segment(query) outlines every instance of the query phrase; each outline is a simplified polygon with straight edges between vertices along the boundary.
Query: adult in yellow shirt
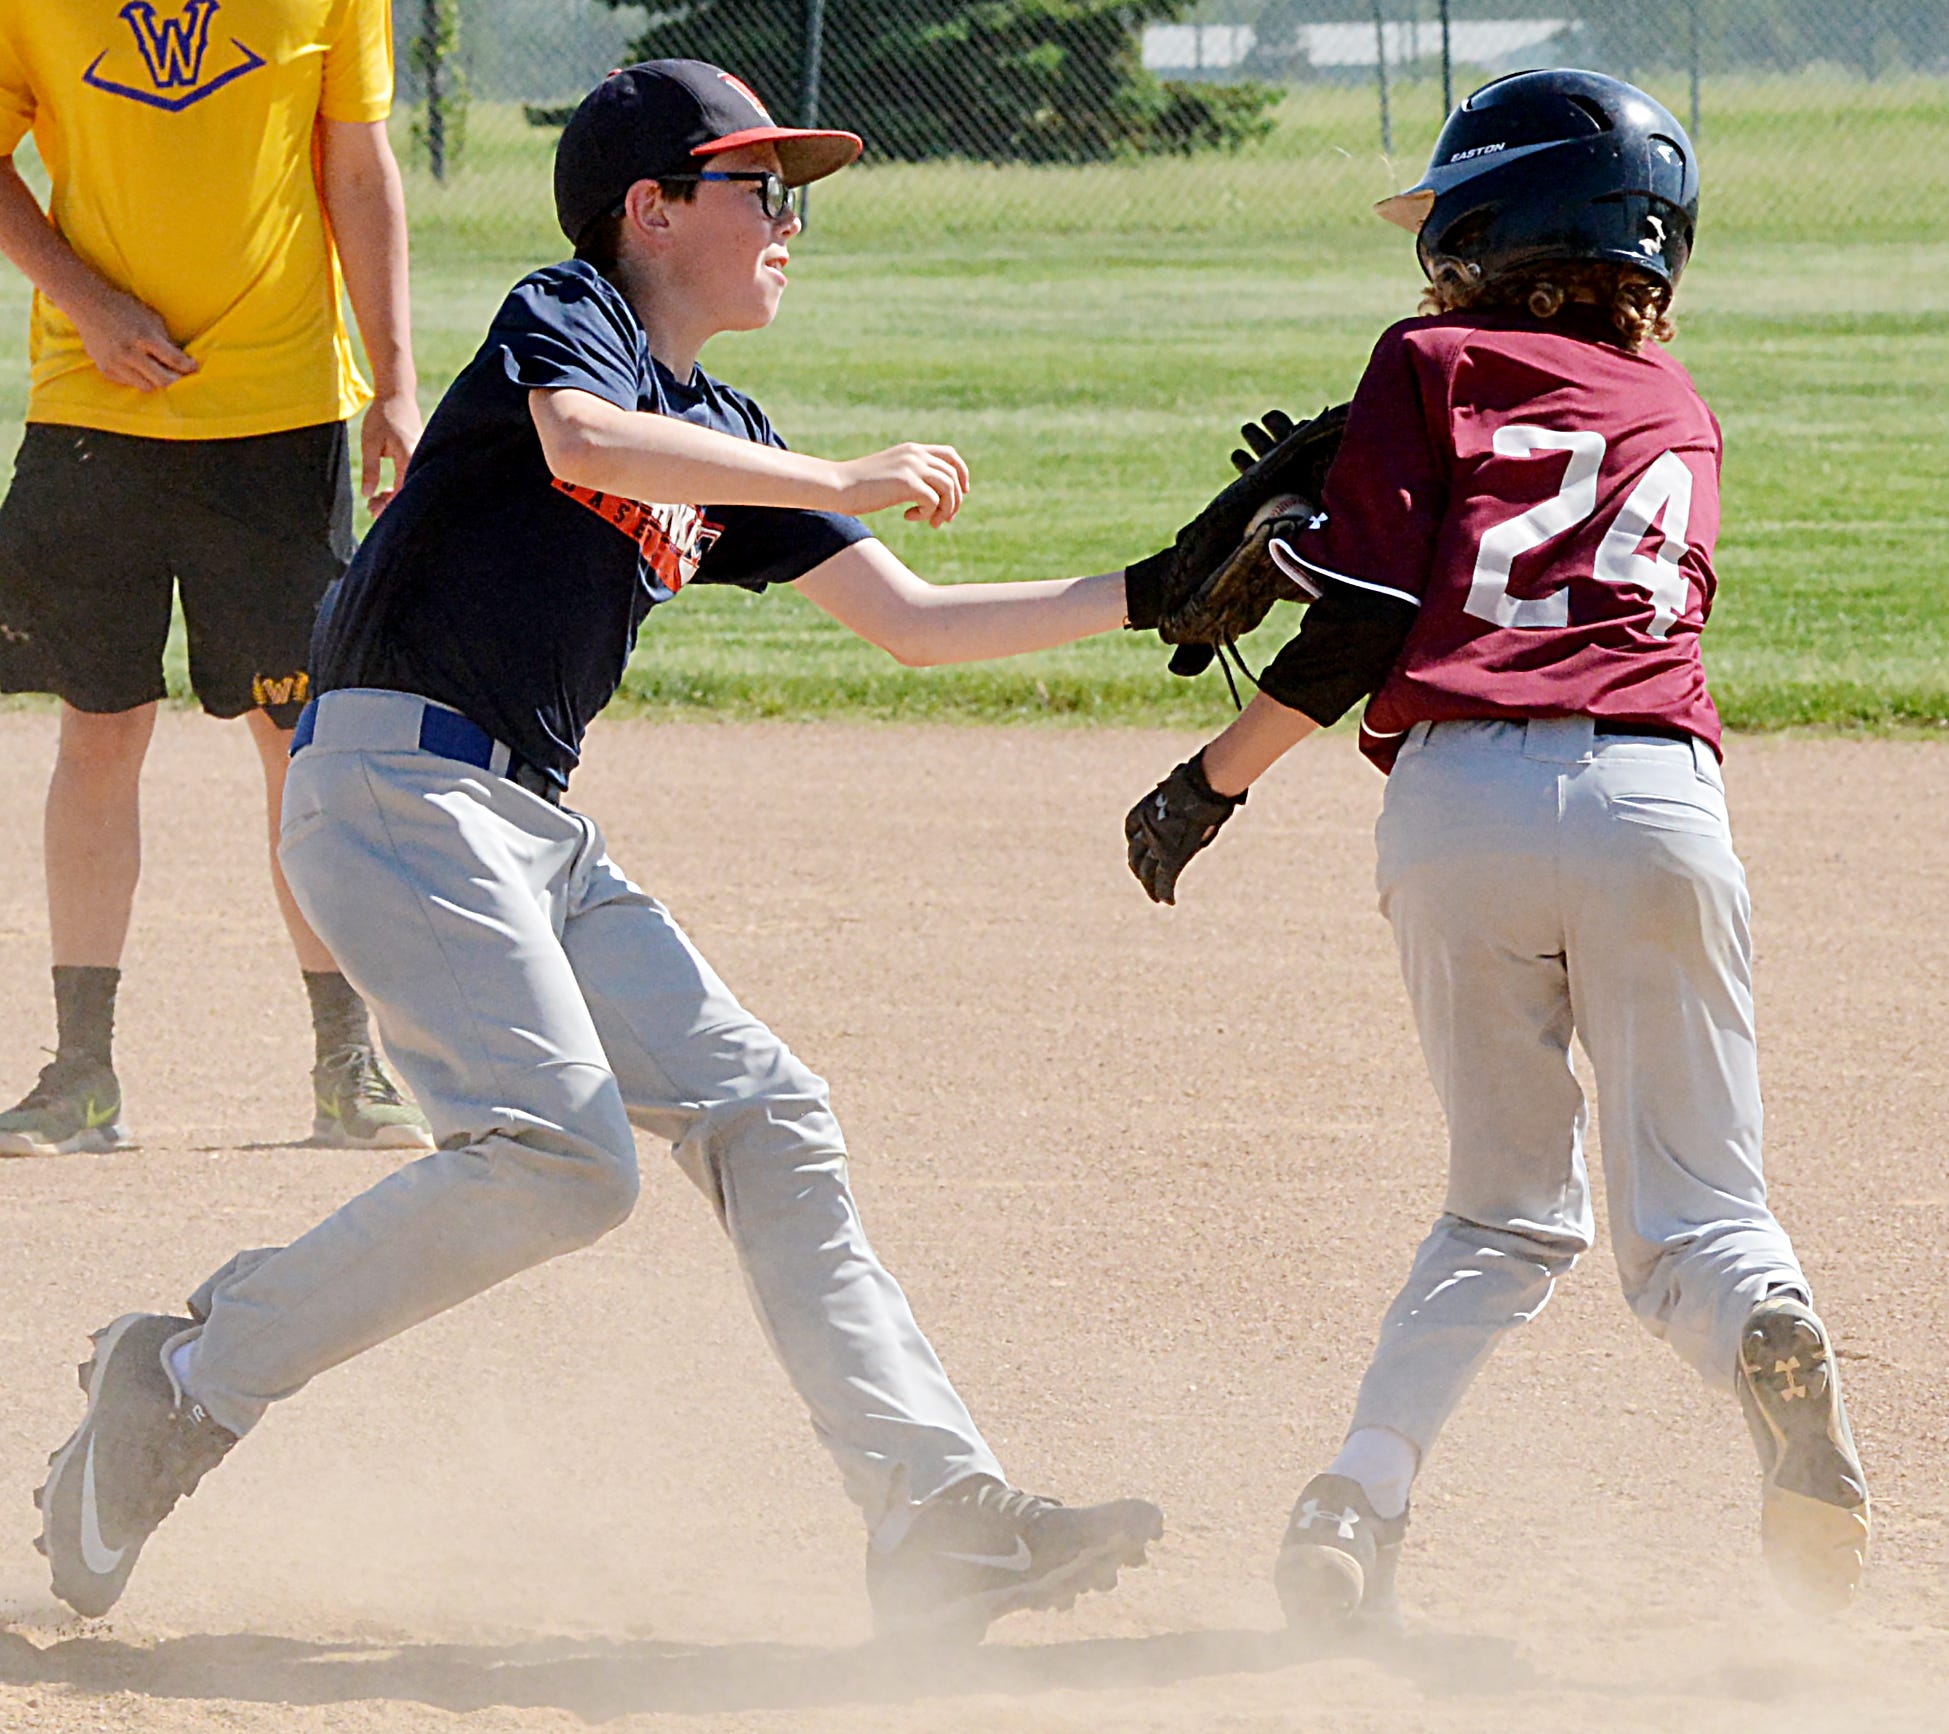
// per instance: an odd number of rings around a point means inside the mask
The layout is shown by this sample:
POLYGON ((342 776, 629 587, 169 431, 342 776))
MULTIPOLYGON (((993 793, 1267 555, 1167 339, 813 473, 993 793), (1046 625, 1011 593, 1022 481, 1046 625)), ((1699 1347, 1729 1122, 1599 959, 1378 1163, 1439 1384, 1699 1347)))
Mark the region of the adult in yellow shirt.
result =
MULTIPOLYGON (((348 563, 353 543, 348 421, 362 409, 363 489, 375 512, 390 498, 421 431, 410 346, 404 196, 384 127, 394 85, 388 1, 375 0, 0 0, 0 251, 34 283, 28 424, 0 519, 0 690, 49 690, 61 698, 59 751, 47 798, 45 843, 58 1039, 57 1055, 25 1100, 0 1117, 0 1154, 112 1149, 129 1142, 111 1050, 114 1004, 139 867, 138 781, 153 728, 173 591, 180 586, 193 685, 206 712, 246 720, 263 762, 274 845, 290 729, 308 694, 308 637, 322 596, 348 563), (30 132, 53 185, 43 212, 11 155, 30 132), (361 379, 340 309, 348 290, 375 384, 361 379)), ((317 1038, 314 1140, 330 1144, 431 1146, 423 1119, 378 1066, 363 1005, 292 901, 272 850, 272 881, 306 981, 317 1038)))

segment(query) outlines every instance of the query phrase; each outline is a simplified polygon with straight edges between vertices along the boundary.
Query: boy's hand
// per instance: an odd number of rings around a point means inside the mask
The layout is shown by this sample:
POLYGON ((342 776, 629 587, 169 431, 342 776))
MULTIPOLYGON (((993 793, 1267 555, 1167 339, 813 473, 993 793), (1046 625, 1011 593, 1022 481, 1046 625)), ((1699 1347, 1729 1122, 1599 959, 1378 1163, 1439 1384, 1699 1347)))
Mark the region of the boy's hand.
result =
POLYGON ((361 456, 361 486, 369 509, 376 518, 397 494, 423 429, 415 395, 409 391, 397 391, 376 397, 365 413, 360 434, 361 456), (389 458, 393 464, 391 486, 386 486, 383 464, 389 458))
POLYGON ((858 516, 906 503, 905 519, 939 528, 954 518, 971 483, 967 464, 952 446, 906 443, 841 463, 841 511, 858 516))
POLYGON ((1155 789, 1132 808, 1125 821, 1129 866, 1153 901, 1174 906, 1176 881, 1190 860, 1213 840, 1221 827, 1245 800, 1247 795, 1227 796, 1214 791, 1205 777, 1201 754, 1175 768, 1155 789))
POLYGON ((162 318, 142 301, 104 283, 84 304, 67 309, 92 363, 112 382, 144 391, 159 390, 197 371, 200 364, 171 340, 162 318))

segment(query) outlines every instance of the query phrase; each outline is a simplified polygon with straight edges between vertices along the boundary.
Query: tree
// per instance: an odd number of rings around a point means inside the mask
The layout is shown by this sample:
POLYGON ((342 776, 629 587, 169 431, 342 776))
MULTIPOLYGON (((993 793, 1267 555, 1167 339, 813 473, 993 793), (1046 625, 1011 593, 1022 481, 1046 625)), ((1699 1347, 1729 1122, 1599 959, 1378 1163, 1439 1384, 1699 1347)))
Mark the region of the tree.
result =
MULTIPOLYGON (((1301 28, 1308 20, 1300 0, 1270 0, 1257 20, 1252 48, 1245 61, 1246 70, 1254 75, 1288 80, 1304 76, 1309 63, 1301 28)), ((1335 0, 1344 7, 1348 0, 1335 0)))
MULTIPOLYGON (((1145 24, 1180 17, 1191 0, 824 0, 818 122, 860 132, 876 157, 912 160, 957 156, 999 161, 1067 162, 1235 145, 1269 131, 1274 91, 1257 86, 1166 85, 1142 67, 1141 38, 1145 24)), ((687 0, 657 12, 631 50, 643 58, 688 57, 718 63, 749 81, 780 118, 802 119, 808 0, 687 0)))

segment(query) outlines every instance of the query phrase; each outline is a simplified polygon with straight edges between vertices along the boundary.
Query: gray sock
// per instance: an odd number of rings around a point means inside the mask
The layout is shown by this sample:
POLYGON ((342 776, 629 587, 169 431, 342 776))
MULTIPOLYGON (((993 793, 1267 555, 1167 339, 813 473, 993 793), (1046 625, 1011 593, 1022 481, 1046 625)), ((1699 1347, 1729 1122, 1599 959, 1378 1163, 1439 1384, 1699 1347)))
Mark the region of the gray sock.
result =
POLYGON ((351 1047, 371 1047, 372 1041, 366 1005, 343 974, 336 971, 307 971, 302 972, 312 1012, 317 1060, 321 1063, 351 1047))
POLYGON ((64 1061, 90 1060, 106 1067, 112 1065, 111 1052, 115 1003, 121 972, 117 967, 54 965, 52 972, 57 1020, 57 1055, 64 1061))

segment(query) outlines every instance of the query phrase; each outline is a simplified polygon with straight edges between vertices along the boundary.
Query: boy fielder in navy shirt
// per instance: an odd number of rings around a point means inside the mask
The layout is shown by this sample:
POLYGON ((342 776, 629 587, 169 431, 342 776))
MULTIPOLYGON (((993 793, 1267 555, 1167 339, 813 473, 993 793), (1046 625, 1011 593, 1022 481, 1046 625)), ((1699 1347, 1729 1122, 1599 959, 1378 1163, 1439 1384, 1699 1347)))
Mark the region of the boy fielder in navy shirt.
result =
POLYGON ((93 1615, 117 1601, 146 1537, 267 1408, 330 1367, 538 1262, 592 1242, 628 1216, 638 1191, 632 1122, 669 1141, 736 1247, 760 1321, 869 1524, 868 1584, 878 1626, 978 1634, 996 1615, 1109 1587, 1162 1528, 1156 1507, 1134 1499, 1075 1511, 1011 1488, 860 1226, 825 1085, 735 1000, 664 909, 610 862, 595 824, 562 803, 587 725, 615 691, 643 618, 687 583, 792 584, 844 624, 910 663, 969 660, 1031 650, 1155 617, 1121 575, 937 590, 915 577, 850 514, 894 508, 938 526, 955 516, 969 478, 952 448, 908 444, 842 463, 788 453, 755 402, 695 367, 709 336, 768 324, 783 292, 794 188, 853 161, 856 137, 775 127, 745 85, 709 65, 674 60, 626 68, 592 92, 565 130, 556 162, 557 213, 579 256, 520 282, 430 423, 409 474, 320 623, 313 662, 316 693, 295 734, 280 852, 296 897, 376 1011, 388 1046, 429 1114, 441 1148, 352 1201, 287 1248, 239 1255, 197 1292, 187 1317, 130 1313, 97 1335, 84 1422, 56 1456, 39 1500, 56 1593, 93 1615))
POLYGON ((1368 695, 1360 747, 1390 777, 1378 830, 1378 884, 1450 1135, 1448 1198, 1382 1328, 1340 1456, 1300 1494, 1275 1574, 1289 1623, 1307 1629, 1394 1610, 1393 1577, 1419 1463, 1504 1331, 1537 1314, 1592 1237, 1583 1097, 1570 1064, 1573 1032, 1589 1052, 1601 1097, 1612 1239, 1626 1296, 1643 1322, 1743 1407, 1763 1468, 1762 1543, 1782 1587, 1803 1605, 1844 1605, 1861 1579, 1869 1535, 1869 1501, 1841 1399, 1833 1350, 1787 1236, 1765 1204, 1745 878, 1733 849, 1699 638, 1713 599, 1721 432, 1683 370, 1663 353, 1672 291, 1692 247, 1699 185, 1691 143, 1672 115, 1632 86, 1585 72, 1515 74, 1481 89, 1449 118, 1423 182, 1381 208, 1418 235, 1428 313, 1384 333, 1360 383, 1318 513, 1293 517, 1271 550, 1282 571, 1316 599, 1241 718, 1134 808, 1126 825, 1132 867, 1156 900, 1173 901, 1177 876, 1279 755, 1368 695))

